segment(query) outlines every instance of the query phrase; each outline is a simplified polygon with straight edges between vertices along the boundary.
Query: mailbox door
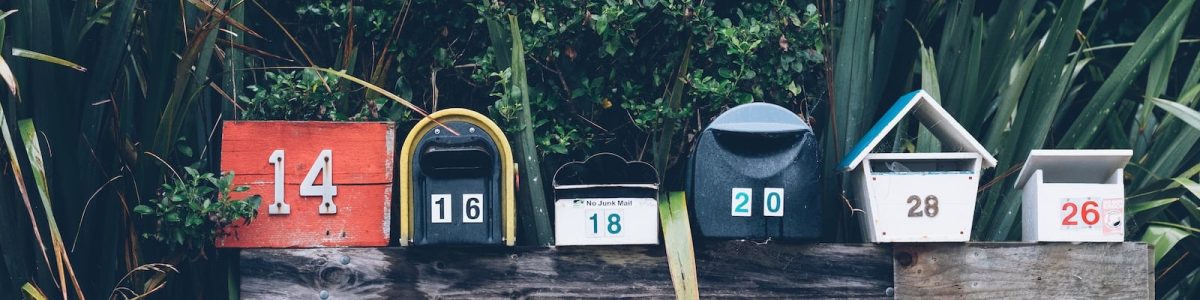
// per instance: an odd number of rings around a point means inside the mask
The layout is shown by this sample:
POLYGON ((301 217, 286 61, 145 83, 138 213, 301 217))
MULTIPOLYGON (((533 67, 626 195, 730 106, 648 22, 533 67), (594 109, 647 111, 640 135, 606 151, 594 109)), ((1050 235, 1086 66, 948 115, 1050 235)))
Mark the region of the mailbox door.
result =
POLYGON ((1133 151, 1126 149, 1087 150, 1041 150, 1031 151, 1019 176, 1016 188, 1023 189, 1023 239, 1027 241, 1114 242, 1124 241, 1124 205, 1123 168, 1129 161, 1133 151))
POLYGON ((696 153, 692 158, 692 190, 694 210, 701 234, 708 237, 729 238, 811 238, 820 235, 819 170, 815 148, 815 139, 810 131, 771 134, 766 136, 708 130, 702 134, 696 153))
MULTIPOLYGON (((1119 184, 1041 183, 1036 188, 1036 205, 1037 209, 1035 226, 1038 232, 1036 236, 1037 241, 1090 242, 1119 242, 1124 240, 1124 199, 1123 186, 1119 184)), ((1026 184, 1026 189, 1032 188, 1026 184)))
POLYGON ((500 244, 502 240, 502 209, 500 199, 500 161, 495 141, 484 131, 469 123, 457 121, 444 122, 460 134, 456 136, 447 131, 436 128, 422 136, 413 158, 413 205, 414 243, 418 245, 449 244, 500 244))
POLYGON ((976 153, 873 153, 866 156, 861 167, 863 171, 857 182, 864 188, 857 197, 867 200, 866 213, 862 215, 865 230, 870 229, 868 237, 870 242, 932 242, 967 241, 970 236, 979 178, 981 156, 976 153))
POLYGON ((970 238, 977 180, 970 180, 967 175, 874 175, 868 184, 874 186, 870 190, 870 198, 874 207, 874 223, 879 224, 876 241, 966 241, 970 238))
POLYGON ((568 188, 558 187, 556 191, 555 214, 555 238, 557 245, 613 245, 658 244, 658 205, 656 187, 621 185, 612 184, 568 188))
POLYGON ((613 245, 658 244, 658 202, 652 198, 580 198, 556 200, 556 213, 555 224, 557 245, 613 245))

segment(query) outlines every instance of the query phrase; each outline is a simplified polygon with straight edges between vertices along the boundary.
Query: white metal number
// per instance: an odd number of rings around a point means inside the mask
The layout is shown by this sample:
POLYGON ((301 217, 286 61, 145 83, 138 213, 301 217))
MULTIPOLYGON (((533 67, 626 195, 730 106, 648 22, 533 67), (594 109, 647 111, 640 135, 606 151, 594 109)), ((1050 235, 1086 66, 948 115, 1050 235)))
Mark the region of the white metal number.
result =
POLYGON ((322 202, 319 208, 319 214, 336 214, 338 208, 333 202, 331 198, 337 194, 337 187, 333 185, 332 175, 333 173, 332 151, 327 149, 321 151, 307 174, 301 184, 300 191, 300 196, 322 196, 322 202), (322 184, 318 186, 313 185, 319 172, 323 175, 322 184))
POLYGON ((451 223, 451 204, 452 194, 434 194, 430 196, 432 200, 431 211, 431 223, 451 223))
POLYGON ((290 206, 284 201, 284 168, 285 164, 284 157, 284 150, 279 149, 273 151, 269 158, 269 163, 274 166, 274 197, 273 202, 269 207, 269 214, 273 215, 280 214, 290 214, 290 206))
MULTIPOLYGON (((301 183, 300 196, 322 196, 322 202, 319 207, 319 214, 336 214, 336 206, 331 198, 337 194, 337 187, 333 185, 332 176, 332 151, 327 149, 321 151, 309 172, 301 183), (313 185, 319 172, 323 174, 322 186, 313 185)), ((284 184, 285 162, 285 150, 279 149, 273 151, 269 158, 268 162, 274 166, 274 199, 268 210, 270 214, 290 214, 290 207, 285 201, 284 184)))
POLYGON ((785 214, 783 208, 784 202, 784 189, 780 188, 764 188, 764 205, 763 212, 764 216, 772 216, 781 217, 785 214))
POLYGON ((481 194, 463 194, 463 215, 464 213, 463 223, 483 223, 483 201, 482 203, 483 195, 481 194))

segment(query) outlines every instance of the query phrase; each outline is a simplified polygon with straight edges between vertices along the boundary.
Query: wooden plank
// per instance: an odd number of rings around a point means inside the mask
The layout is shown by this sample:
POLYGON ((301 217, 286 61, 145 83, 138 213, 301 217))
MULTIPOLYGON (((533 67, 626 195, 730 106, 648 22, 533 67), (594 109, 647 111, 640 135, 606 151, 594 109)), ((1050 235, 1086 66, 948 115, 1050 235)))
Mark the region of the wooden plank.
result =
POLYGON ((701 297, 736 298, 765 297, 776 298, 887 298, 887 289, 893 286, 890 246, 877 244, 793 244, 773 243, 761 244, 751 241, 730 241, 696 245, 696 257, 701 297))
MULTIPOLYGON (((223 125, 221 170, 235 172, 234 186, 246 185, 249 191, 233 194, 234 199, 256 194, 263 198, 258 217, 249 225, 235 224, 230 237, 217 241, 217 247, 236 248, 277 248, 351 246, 386 246, 389 242, 395 137, 395 124, 384 122, 300 122, 278 121, 226 121, 223 125), (322 150, 332 150, 332 181, 338 192, 332 199, 337 208, 336 214, 319 214, 318 209, 323 199, 319 196, 299 196, 300 185, 322 150), (275 150, 283 150, 284 198, 291 210, 289 214, 270 215, 267 208, 274 202, 275 167, 268 161, 275 150)), ((313 184, 323 184, 322 173, 313 184)))
POLYGON ((1153 267, 1150 247, 1143 243, 1083 243, 1079 244, 1061 243, 981 243, 947 244, 898 244, 894 246, 895 263, 896 295, 903 298, 1033 299, 1078 299, 1151 299, 1154 295, 1153 267))
MULTIPOLYGON (((1150 247, 1142 243, 939 243, 883 245, 869 244, 808 244, 758 243, 747 241, 700 242, 695 246, 701 296, 720 298, 877 298, 951 298, 996 299, 1021 298, 1053 299, 1064 298, 1149 298, 1153 296, 1153 278, 1150 247)), ((319 298, 323 290, 332 299, 497 298, 558 298, 597 297, 672 298, 674 294, 663 249, 659 246, 608 246, 604 247, 512 248, 335 248, 298 250, 260 249, 242 251, 241 266, 242 281, 241 292, 246 299, 290 299, 319 298)))
MULTIPOLYGON (((513 248, 337 248, 290 250, 268 249, 243 250, 241 259, 242 297, 249 299, 319 299, 323 291, 331 299, 501 298, 627 297, 646 298, 673 298, 674 294, 663 249, 658 246, 607 246, 603 247, 513 248)), ((854 297, 883 297, 892 280, 890 248, 886 246, 813 244, 805 245, 761 244, 744 241, 728 241, 696 245, 701 295, 707 297, 854 297)))

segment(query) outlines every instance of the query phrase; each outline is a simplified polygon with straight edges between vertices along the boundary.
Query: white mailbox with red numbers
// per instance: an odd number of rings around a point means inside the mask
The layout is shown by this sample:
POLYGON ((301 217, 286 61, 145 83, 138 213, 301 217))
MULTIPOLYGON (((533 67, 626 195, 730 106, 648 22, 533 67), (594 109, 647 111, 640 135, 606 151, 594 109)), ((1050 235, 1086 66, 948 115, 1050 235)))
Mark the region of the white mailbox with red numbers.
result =
POLYGON ((1130 161, 1132 150, 1032 150, 1016 182, 1016 188, 1022 190, 1023 241, 1094 242, 1124 242, 1124 204, 1123 167, 1130 161))
POLYGON ((931 95, 919 90, 901 97, 870 130, 839 165, 839 171, 850 173, 856 205, 863 213, 858 215, 866 242, 948 242, 969 240, 981 169, 995 167, 996 161, 931 95), (942 143, 943 149, 952 152, 924 153, 872 153, 879 144, 909 112, 942 143))

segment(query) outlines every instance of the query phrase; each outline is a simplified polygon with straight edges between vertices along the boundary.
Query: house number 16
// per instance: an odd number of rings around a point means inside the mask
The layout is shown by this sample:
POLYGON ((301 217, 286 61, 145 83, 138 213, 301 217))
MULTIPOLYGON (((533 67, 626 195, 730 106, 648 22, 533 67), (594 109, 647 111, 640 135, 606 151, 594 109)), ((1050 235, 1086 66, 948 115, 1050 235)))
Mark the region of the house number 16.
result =
MULTIPOLYGON (((332 199, 337 193, 337 187, 332 184, 332 151, 327 149, 320 152, 301 184, 299 194, 303 196, 322 196, 322 202, 318 209, 320 214, 336 214, 337 208, 332 199), (323 175, 321 185, 315 187, 314 183, 318 174, 323 175)), ((269 214, 274 215, 280 214, 285 215, 290 213, 290 206, 284 201, 284 184, 285 154, 284 150, 274 150, 269 158, 269 163, 274 165, 274 197, 273 202, 269 207, 269 214)))

